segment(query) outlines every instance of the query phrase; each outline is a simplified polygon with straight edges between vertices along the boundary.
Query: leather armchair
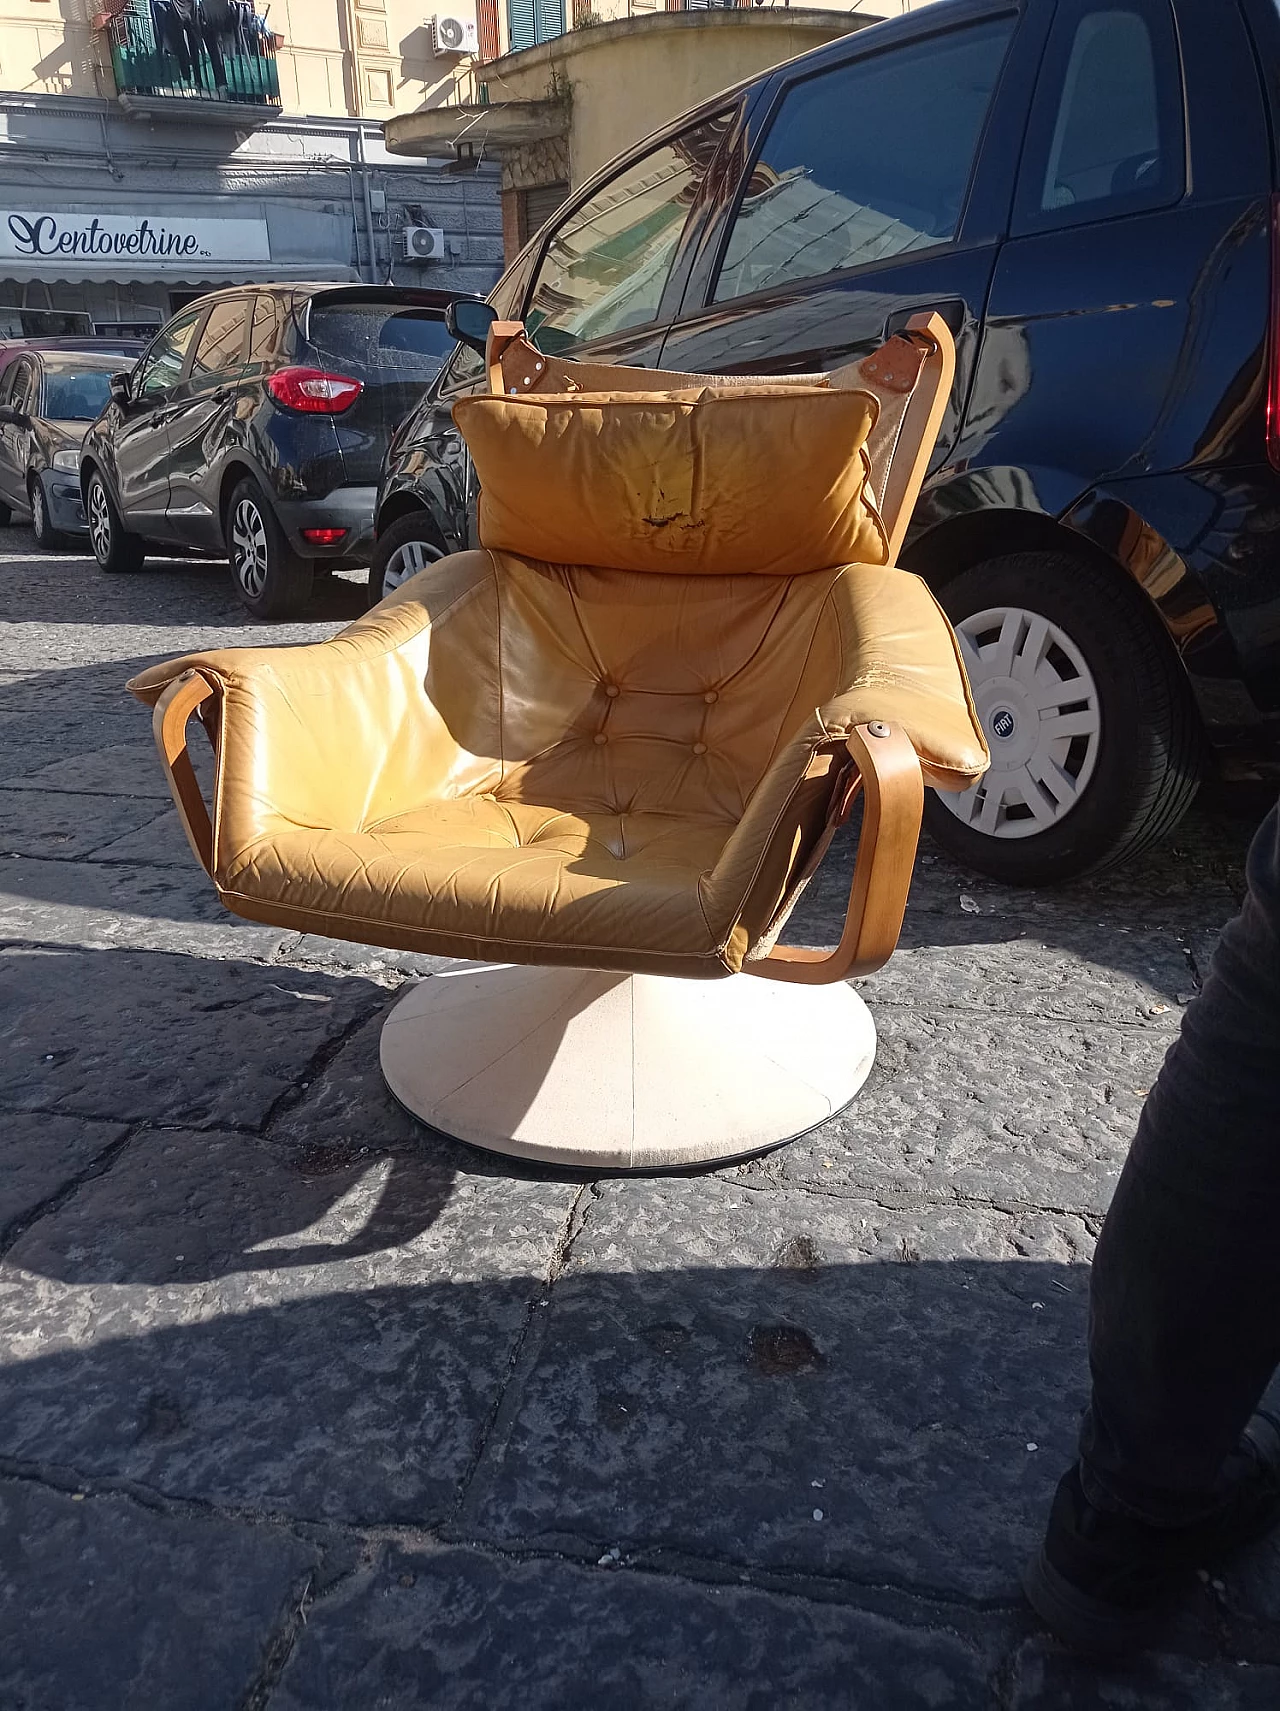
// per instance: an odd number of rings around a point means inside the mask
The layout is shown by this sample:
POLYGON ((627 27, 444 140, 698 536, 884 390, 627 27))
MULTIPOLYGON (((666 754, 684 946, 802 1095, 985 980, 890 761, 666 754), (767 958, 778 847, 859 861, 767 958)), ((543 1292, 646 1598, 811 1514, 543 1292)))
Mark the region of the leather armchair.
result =
MULTIPOLYGON (((454 407, 480 479, 479 549, 440 560, 326 644, 202 653, 150 669, 129 686, 154 708, 157 740, 192 848, 233 913, 298 930, 488 963, 570 971, 555 985, 518 980, 426 980, 388 1023, 382 1055, 395 1092, 429 1121, 486 1146, 596 1164, 674 1164, 758 1149, 796 1132, 793 1097, 757 1098, 750 1121, 690 1063, 680 1085, 707 1120, 692 1134, 669 1100, 637 1137, 638 1020, 689 981, 725 983, 725 1025, 741 1040, 761 1028, 776 1048, 796 1020, 743 974, 822 988, 878 966, 893 951, 905 906, 925 784, 961 791, 979 779, 988 759, 951 628, 924 582, 892 566, 946 402, 951 373, 950 335, 935 316, 849 372, 743 383, 546 360, 515 327, 498 324, 489 342, 491 390, 454 407), (786 918, 860 789, 866 798, 846 931, 832 953, 778 945, 786 918), (589 1092, 610 1053, 631 1063, 630 1108, 611 1128, 589 1092), (202 800, 186 748, 187 722, 199 712, 217 755, 212 812, 202 800), (565 1044, 596 1007, 590 1069, 565 1044), (483 1112, 457 1102, 459 1057, 488 1065, 463 1078, 483 1112), (622 977, 659 979, 618 1009, 622 977)), ((822 1116, 870 1066, 865 1011, 849 987, 839 987, 823 1016, 844 1015, 851 1068, 825 1098, 822 1116)), ((806 1057, 817 1026, 814 993, 792 1049, 806 1057)))

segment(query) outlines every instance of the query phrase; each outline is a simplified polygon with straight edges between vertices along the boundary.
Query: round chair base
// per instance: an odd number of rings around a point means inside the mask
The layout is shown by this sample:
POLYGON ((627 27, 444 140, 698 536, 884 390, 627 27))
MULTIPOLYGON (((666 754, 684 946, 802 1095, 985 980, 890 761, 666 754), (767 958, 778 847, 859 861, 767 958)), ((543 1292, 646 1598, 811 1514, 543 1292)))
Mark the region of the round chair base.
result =
POLYGON ((848 984, 795 986, 747 975, 704 981, 549 967, 465 965, 422 980, 394 1007, 381 1032, 381 1069, 396 1100, 431 1127, 476 1147, 565 1166, 603 1170, 663 1170, 750 1156, 796 1138, 840 1111, 856 1095, 874 1062, 874 1023, 861 999, 848 984))

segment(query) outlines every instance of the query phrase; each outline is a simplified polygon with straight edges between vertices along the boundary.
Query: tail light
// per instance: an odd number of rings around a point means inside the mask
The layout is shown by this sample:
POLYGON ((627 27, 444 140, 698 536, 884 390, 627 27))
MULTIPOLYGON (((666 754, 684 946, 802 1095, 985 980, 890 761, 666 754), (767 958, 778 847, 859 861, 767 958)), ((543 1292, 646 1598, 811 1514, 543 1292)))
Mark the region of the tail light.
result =
POLYGON ((313 527, 303 529, 301 533, 304 539, 310 544, 327 546, 336 544, 346 537, 348 530, 342 527, 313 527))
POLYGON ((352 406, 363 390, 363 382, 351 377, 305 367, 288 367, 275 372, 268 378, 267 387, 274 399, 286 408, 303 413, 340 414, 352 406))
POLYGON ((1280 196, 1273 196, 1271 208, 1271 232, 1272 236, 1270 310, 1268 338, 1267 447, 1269 462, 1280 471, 1280 196))

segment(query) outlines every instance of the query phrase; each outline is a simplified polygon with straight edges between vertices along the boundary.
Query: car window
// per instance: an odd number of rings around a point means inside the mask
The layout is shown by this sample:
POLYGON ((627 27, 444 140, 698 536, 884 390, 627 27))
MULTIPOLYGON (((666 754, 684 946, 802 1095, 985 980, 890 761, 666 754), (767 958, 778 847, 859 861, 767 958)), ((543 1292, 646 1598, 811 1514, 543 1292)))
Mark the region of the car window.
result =
POLYGON ((246 361, 250 366, 258 366, 270 361, 275 354, 283 324, 283 307, 278 298, 264 292, 258 294, 253 304, 252 322, 246 361))
POLYGON ((562 219, 549 238, 534 281, 524 321, 541 348, 550 353, 654 321, 689 212, 733 112, 727 109, 650 152, 562 219))
POLYGON ((34 412, 36 387, 34 364, 28 359, 22 359, 16 365, 11 396, 8 401, 15 410, 30 414, 34 412))
POLYGON ((13 384, 18 370, 18 362, 14 360, 8 363, 0 374, 0 407, 6 407, 11 406, 13 384))
POLYGON ((190 379, 194 382, 216 375, 238 372, 242 366, 252 299, 242 297, 216 302, 210 310, 208 318, 201 332, 191 364, 190 379))
POLYGON ((109 375, 101 370, 70 371, 46 369, 43 416, 55 420, 95 420, 109 400, 109 375))
POLYGON ((133 384, 133 397, 140 399, 155 398, 169 391, 180 380, 185 356, 195 329, 203 315, 203 308, 176 319, 161 332, 141 360, 133 384))
POLYGON ((713 298, 719 301, 876 262, 950 241, 956 235, 984 121, 1012 31, 1012 20, 998 19, 859 59, 793 85, 773 118, 741 196, 713 298))
POLYGON ((1090 220, 1176 200, 1185 187, 1185 150, 1180 67, 1173 22, 1166 0, 1135 0, 1103 7, 1075 1, 1058 10, 1036 96, 1019 188, 1017 224, 1022 227, 1090 220))

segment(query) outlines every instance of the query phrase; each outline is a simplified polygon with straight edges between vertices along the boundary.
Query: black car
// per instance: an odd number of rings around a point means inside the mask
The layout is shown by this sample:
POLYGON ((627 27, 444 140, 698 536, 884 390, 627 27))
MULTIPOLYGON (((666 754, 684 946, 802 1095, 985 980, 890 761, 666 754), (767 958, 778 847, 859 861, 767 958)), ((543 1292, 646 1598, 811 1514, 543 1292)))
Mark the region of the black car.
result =
POLYGON ((15 511, 28 511, 38 545, 49 550, 66 545, 69 537, 83 535, 86 528, 79 481, 81 447, 87 428, 108 402, 110 377, 118 365, 118 357, 70 350, 25 349, 12 362, 0 366, 0 525, 9 524, 15 511))
POLYGON ((110 403, 86 437, 80 473, 91 544, 103 571, 137 570, 150 547, 228 555, 240 601, 259 618, 290 616, 306 605, 316 565, 335 567, 365 562, 370 551, 377 477, 391 431, 413 407, 452 346, 441 314, 454 295, 440 291, 325 284, 261 285, 222 290, 187 307, 159 332, 130 374, 113 378, 110 403))
MULTIPOLYGON (((832 368, 874 348, 918 310, 938 309, 957 334, 958 382, 902 562, 928 579, 958 627, 994 762, 986 780, 961 797, 929 797, 928 820, 936 837, 975 868, 1020 883, 1063 879, 1132 855, 1174 825, 1192 798, 1212 747, 1274 757, 1280 728, 1280 289, 1277 281, 1280 13, 1272 0, 945 0, 822 47, 702 106, 603 171, 528 245, 489 297, 502 318, 523 319, 545 350, 696 372, 795 372, 832 368)), ((372 579, 377 590, 468 538, 472 476, 448 412, 454 397, 482 383, 479 354, 464 344, 393 445, 379 503, 372 579)))

